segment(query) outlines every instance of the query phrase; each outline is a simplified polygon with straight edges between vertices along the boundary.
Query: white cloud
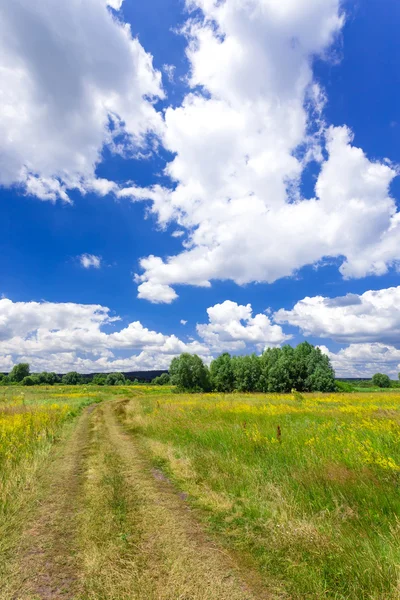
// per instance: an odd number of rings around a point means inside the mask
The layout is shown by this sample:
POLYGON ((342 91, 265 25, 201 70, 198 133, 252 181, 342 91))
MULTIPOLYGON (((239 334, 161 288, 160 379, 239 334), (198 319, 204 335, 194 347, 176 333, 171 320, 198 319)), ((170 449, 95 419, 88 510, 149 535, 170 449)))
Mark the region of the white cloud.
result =
POLYGON ((396 379, 400 370, 400 350, 393 346, 380 343, 362 343, 358 344, 352 344, 336 353, 330 351, 324 346, 320 346, 321 350, 330 357, 331 362, 336 372, 336 376, 341 377, 371 377, 378 372, 382 372, 396 379))
POLYGON ((283 3, 273 0, 228 0, 224 2, 196 0, 187 4, 203 11, 204 18, 189 19, 185 28, 188 44, 187 54, 191 68, 189 82, 193 91, 187 94, 180 107, 166 109, 162 143, 175 156, 165 169, 171 180, 171 188, 155 186, 145 190, 134 185, 118 194, 136 200, 149 200, 161 226, 173 221, 189 233, 180 254, 163 259, 152 256, 141 259, 141 272, 136 279, 139 285, 139 297, 153 300, 155 285, 169 291, 158 301, 171 302, 176 296, 170 291, 174 286, 184 284, 207 286, 214 279, 230 279, 239 284, 250 282, 272 282, 281 277, 293 275, 297 269, 327 257, 338 257, 343 263, 340 269, 344 277, 361 277, 368 274, 382 274, 400 258, 400 218, 388 191, 397 170, 389 164, 371 161, 360 148, 353 146, 351 131, 346 127, 326 127, 321 113, 325 100, 324 92, 314 80, 310 65, 315 55, 325 56, 344 23, 338 0, 291 0, 283 3), (302 199, 299 189, 301 175, 311 160, 322 163, 313 199, 302 199))
POLYGON ((181 325, 185 326, 187 324, 187 320, 181 319, 180 322, 181 325))
POLYGON ((174 82, 174 78, 176 67, 175 65, 168 64, 164 64, 163 66, 163 70, 165 73, 170 83, 174 82))
POLYGON ((197 324, 197 333, 214 352, 220 352, 226 350, 236 351, 245 349, 247 345, 256 346, 259 351, 269 346, 279 346, 291 337, 284 334, 280 326, 272 324, 268 316, 264 314, 256 314, 253 318, 251 304, 239 305, 235 302, 227 300, 221 304, 217 304, 207 309, 209 324, 197 324))
POLYGON ((120 10, 124 0, 107 0, 107 2, 108 6, 109 6, 115 10, 120 10))
POLYGON ((194 340, 188 343, 184 342, 174 335, 167 335, 147 329, 138 321, 133 322, 123 329, 108 334, 103 331, 104 326, 112 326, 119 318, 111 315, 109 308, 98 305, 84 305, 71 303, 17 302, 4 298, 0 300, 0 370, 9 371, 15 362, 28 361, 33 371, 50 370, 61 372, 76 370, 83 372, 168 368, 172 358, 184 352, 197 353, 208 363, 211 358, 210 351, 204 343, 194 340))
POLYGON ((101 257, 95 255, 89 254, 82 254, 79 258, 80 262, 82 266, 83 267, 87 269, 91 267, 98 269, 101 265, 101 257))
POLYGON ((105 144, 117 151, 116 136, 125 135, 125 150, 142 145, 148 132, 159 132, 162 125, 160 116, 154 109, 151 98, 163 96, 160 73, 153 69, 151 55, 147 54, 137 39, 132 38, 130 27, 113 17, 107 5, 119 10, 122 0, 70 0, 63 2, 51 0, 0 2, 0 135, 1 139, 0 164, 0 185, 21 185, 26 192, 44 200, 54 201, 58 198, 68 203, 68 189, 76 187, 82 192, 104 190, 104 183, 95 184, 95 169, 101 158, 101 151, 105 144))
POLYGON ((283 324, 287 323, 300 328, 305 336, 314 336, 324 338, 330 338, 338 342, 382 342, 400 346, 400 286, 374 291, 367 291, 361 295, 351 294, 342 297, 328 298, 320 296, 312 297, 307 297, 296 303, 292 310, 278 310, 274 315, 274 320, 278 323, 283 324))

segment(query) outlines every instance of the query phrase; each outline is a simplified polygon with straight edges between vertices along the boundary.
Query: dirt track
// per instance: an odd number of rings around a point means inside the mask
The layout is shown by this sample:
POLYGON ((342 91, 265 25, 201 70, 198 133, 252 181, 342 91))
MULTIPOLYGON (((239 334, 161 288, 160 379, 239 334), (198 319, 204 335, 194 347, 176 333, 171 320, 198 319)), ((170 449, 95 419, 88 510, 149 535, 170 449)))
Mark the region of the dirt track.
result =
POLYGON ((116 416, 117 403, 109 402, 87 410, 79 419, 71 436, 57 448, 43 478, 41 500, 24 532, 11 569, 12 575, 0 591, 0 600, 56 599, 93 600, 109 599, 120 600, 246 600, 269 597, 251 590, 246 582, 247 577, 226 553, 207 537, 184 500, 160 472, 152 470, 133 437, 125 433, 116 416))

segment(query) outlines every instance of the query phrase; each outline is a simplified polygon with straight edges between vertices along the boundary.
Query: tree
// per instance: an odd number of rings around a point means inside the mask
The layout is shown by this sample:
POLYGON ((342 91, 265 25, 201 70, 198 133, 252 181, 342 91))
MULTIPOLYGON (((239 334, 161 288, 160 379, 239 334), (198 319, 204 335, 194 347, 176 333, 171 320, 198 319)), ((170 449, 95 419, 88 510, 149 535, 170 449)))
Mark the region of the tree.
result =
POLYGON ((210 391, 211 388, 208 370, 199 356, 187 353, 183 353, 179 357, 173 358, 169 371, 172 384, 177 386, 178 389, 183 391, 200 392, 210 391))
POLYGON ((103 386, 106 384, 106 380, 107 376, 104 374, 95 374, 92 379, 92 383, 95 385, 98 385, 103 386))
POLYGON ((374 386, 382 388, 389 388, 391 384, 391 382, 389 376, 385 374, 377 373, 372 377, 372 382, 374 386))
POLYGON ((229 353, 224 353, 210 363, 210 377, 212 389, 219 392, 228 393, 233 391, 235 384, 235 377, 231 357, 229 353))
POLYGON ((76 372, 73 371, 63 375, 62 379, 62 383, 66 385, 77 385, 81 383, 82 382, 82 378, 80 374, 76 372))
POLYGON ((39 384, 53 385, 60 382, 60 378, 56 373, 52 372, 42 372, 36 376, 38 380, 39 384))
POLYGON ((308 376, 305 382, 305 391, 316 392, 316 391, 323 392, 332 392, 336 391, 335 373, 330 363, 329 357, 321 352, 319 348, 312 347, 312 351, 307 358, 307 368, 308 376))
POLYGON ((105 381, 105 385, 121 385, 125 384, 125 376, 121 373, 116 372, 118 373, 112 373, 108 374, 105 381))
POLYGON ((260 380, 259 385, 260 391, 265 392, 269 392, 269 380, 270 372, 272 368, 277 362, 280 356, 281 352, 281 348, 267 348, 261 356, 260 359, 260 380))
POLYGON ((22 382, 22 380, 30 374, 30 368, 28 363, 20 363, 16 365, 15 365, 9 375, 9 377, 10 381, 15 382, 22 382))
POLYGON ((303 342, 293 349, 289 344, 279 348, 267 349, 260 358, 261 371, 260 382, 260 389, 265 392, 277 392, 288 393, 293 389, 299 392, 310 391, 332 392, 336 390, 335 375, 328 356, 322 353, 320 349, 313 346, 307 342, 303 342))
POLYGON ((247 356, 236 356, 232 358, 232 364, 234 376, 235 389, 242 392, 252 392, 259 391, 260 387, 261 366, 259 357, 254 354, 247 356))
POLYGON ((152 381, 153 384, 158 385, 168 385, 170 382, 170 377, 168 373, 163 373, 159 376, 155 377, 152 381))

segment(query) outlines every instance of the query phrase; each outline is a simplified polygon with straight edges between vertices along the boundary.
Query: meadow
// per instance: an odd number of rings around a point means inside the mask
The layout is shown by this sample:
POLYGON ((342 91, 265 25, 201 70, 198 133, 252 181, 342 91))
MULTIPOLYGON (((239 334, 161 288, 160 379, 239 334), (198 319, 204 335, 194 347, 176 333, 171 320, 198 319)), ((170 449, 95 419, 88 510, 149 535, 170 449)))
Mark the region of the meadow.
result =
MULTIPOLYGON (((235 558, 244 573, 254 574, 262 593, 250 597, 283 599, 392 600, 400 598, 400 392, 333 394, 177 394, 172 387, 140 386, 121 387, 73 386, 5 387, 0 390, 0 573, 8 573, 19 535, 32 517, 34 499, 40 499, 41 474, 49 468, 53 450, 74 432, 77 441, 70 442, 70 452, 84 454, 76 471, 79 480, 67 481, 61 471, 66 464, 61 453, 54 472, 64 483, 68 501, 58 511, 56 531, 70 532, 69 521, 76 520, 76 549, 68 554, 78 557, 79 568, 86 569, 75 580, 86 581, 87 589, 71 598, 123 598, 121 589, 129 589, 137 552, 157 510, 165 521, 164 499, 146 476, 173 486, 178 499, 220 548, 235 558), (130 457, 119 473, 116 442, 129 454, 131 445, 137 472, 131 481, 129 471, 130 457), (79 420, 86 413, 86 439, 79 449, 79 420), (100 402, 99 409, 89 414, 83 408, 100 402), (143 490, 152 489, 152 505, 143 490), (131 482, 139 481, 144 480, 136 491, 131 482), (119 434, 111 419, 122 428, 119 434), (137 532, 139 514, 143 520, 137 532)), ((149 553, 147 598, 176 598, 178 582, 168 593, 165 584, 152 593, 154 550, 149 553)), ((40 501, 50 515, 57 512, 57 499, 52 491, 40 501)), ((179 525, 179 515, 174 512, 175 525, 165 533, 165 544, 179 525)), ((144 586, 136 573, 137 598, 144 586)), ((28 551, 25 569, 33 570, 28 551)), ((205 598, 210 596, 192 593, 189 598, 205 598)), ((144 541, 143 553, 149 552, 149 541, 144 541)), ((157 532, 147 532, 152 541, 157 532)), ((56 550, 66 555, 66 546, 56 550)), ((160 547, 160 562, 166 550, 160 547)), ((64 562, 57 557, 58 570, 64 562)), ((50 553, 51 544, 42 544, 50 553)), ((0 597, 11 598, 14 592, 0 597)))
POLYGON ((261 572, 266 588, 279 598, 305 599, 374 599, 387 600, 400 597, 399 565, 400 561, 400 494, 400 393, 390 393, 278 395, 172 395, 158 398, 136 397, 126 404, 121 418, 131 433, 137 436, 157 467, 163 470, 182 492, 207 526, 227 548, 236 552, 253 568, 261 572))

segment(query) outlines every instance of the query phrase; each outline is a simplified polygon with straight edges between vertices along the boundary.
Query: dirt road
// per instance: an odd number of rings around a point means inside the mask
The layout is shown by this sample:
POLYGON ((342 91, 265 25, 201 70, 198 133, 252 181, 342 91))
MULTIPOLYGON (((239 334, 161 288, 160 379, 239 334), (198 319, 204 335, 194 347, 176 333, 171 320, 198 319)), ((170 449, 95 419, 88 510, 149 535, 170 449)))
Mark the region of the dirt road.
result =
POLYGON ((19 544, 14 553, 7 580, 1 584, 0 600, 68 599, 75 600, 249 600, 269 597, 249 588, 247 576, 227 553, 209 539, 184 500, 160 472, 153 470, 132 436, 124 431, 116 416, 118 402, 108 402, 89 409, 81 415, 71 435, 55 448, 41 480, 41 498, 27 523, 19 544))

